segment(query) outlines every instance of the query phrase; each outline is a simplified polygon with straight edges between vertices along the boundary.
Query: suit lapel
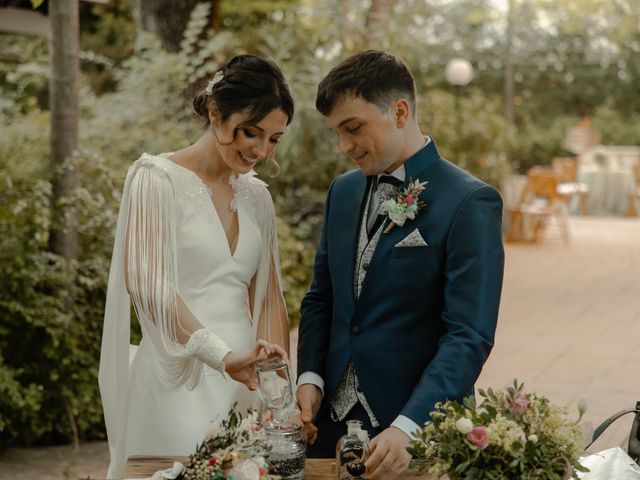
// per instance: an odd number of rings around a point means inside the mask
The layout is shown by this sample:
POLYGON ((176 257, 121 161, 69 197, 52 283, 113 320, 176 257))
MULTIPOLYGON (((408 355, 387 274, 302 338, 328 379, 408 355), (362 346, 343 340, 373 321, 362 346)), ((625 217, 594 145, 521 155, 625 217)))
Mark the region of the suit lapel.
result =
POLYGON ((357 174, 344 191, 338 200, 338 206, 333 207, 341 210, 341 212, 337 217, 341 223, 335 230, 337 237, 335 237, 336 243, 339 247, 340 254, 338 258, 338 268, 340 272, 339 277, 348 281, 349 290, 353 291, 356 258, 357 258, 358 243, 361 221, 365 221, 365 214, 364 210, 366 203, 366 196, 372 177, 367 177, 361 174, 357 174))
POLYGON ((401 188, 407 188, 409 181, 419 179, 422 181, 429 180, 423 173, 428 169, 440 158, 434 141, 431 138, 431 141, 419 151, 407 160, 404 165, 405 167, 405 180, 401 188))
MULTIPOLYGON (((381 233, 370 263, 369 269, 363 283, 359 298, 361 299, 368 283, 372 281, 369 277, 375 277, 375 269, 381 258, 384 258, 384 251, 388 251, 414 228, 421 212, 419 211, 414 221, 408 219, 402 227, 396 226, 388 233, 381 233)), ((405 162, 405 180, 400 189, 403 191, 408 186, 409 182, 418 179, 422 182, 430 180, 427 170, 440 158, 433 139, 429 143, 405 162)), ((382 228, 386 229, 390 221, 387 217, 383 224, 382 228)), ((422 199, 429 187, 428 183, 425 190, 420 196, 422 199)))

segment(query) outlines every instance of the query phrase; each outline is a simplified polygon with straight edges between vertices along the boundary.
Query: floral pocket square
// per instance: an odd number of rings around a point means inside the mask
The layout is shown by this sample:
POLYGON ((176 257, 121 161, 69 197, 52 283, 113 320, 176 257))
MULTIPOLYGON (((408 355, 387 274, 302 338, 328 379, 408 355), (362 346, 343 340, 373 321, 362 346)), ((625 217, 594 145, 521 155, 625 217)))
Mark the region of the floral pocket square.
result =
POLYGON ((411 247, 428 246, 427 242, 423 238, 420 233, 418 229, 415 229, 407 236, 394 246, 400 248, 407 247, 411 247))

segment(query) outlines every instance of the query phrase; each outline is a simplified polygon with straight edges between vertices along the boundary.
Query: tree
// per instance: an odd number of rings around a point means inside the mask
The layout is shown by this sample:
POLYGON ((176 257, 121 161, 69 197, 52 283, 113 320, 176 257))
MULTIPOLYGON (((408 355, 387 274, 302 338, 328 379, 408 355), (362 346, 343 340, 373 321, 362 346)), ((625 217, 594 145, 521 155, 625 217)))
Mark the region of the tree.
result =
MULTIPOLYGON (((202 0, 182 0, 178 2, 171 0, 129 0, 132 14, 140 31, 146 31, 154 33, 160 38, 163 48, 170 52, 178 52, 183 35, 193 9, 202 0)), ((219 30, 221 25, 220 8, 221 0, 208 0, 211 5, 210 14, 210 22, 214 30, 219 30)))
POLYGON ((514 113, 513 96, 514 86, 513 69, 512 56, 513 34, 513 4, 514 0, 508 0, 507 22, 506 33, 505 67, 504 102, 505 118, 510 125, 514 123, 514 113))
POLYGON ((367 14, 365 25, 365 37, 367 45, 371 48, 382 48, 384 42, 388 37, 388 30, 393 8, 393 0, 371 0, 371 4, 367 14))
POLYGON ((52 220, 49 242, 49 247, 52 252, 69 260, 77 258, 78 249, 77 230, 78 225, 77 212, 67 200, 72 196, 79 184, 78 174, 73 165, 72 159, 78 144, 78 118, 79 114, 78 99, 79 77, 79 19, 78 0, 60 0, 49 3, 49 10, 51 25, 51 46, 50 105, 51 116, 50 161, 52 176, 51 206, 52 220))
MULTIPOLYGON (((52 219, 49 240, 49 250, 69 261, 76 259, 78 254, 78 211, 70 200, 79 186, 79 176, 73 160, 78 144, 79 95, 79 9, 78 0, 58 0, 50 3, 49 10, 51 25, 51 49, 50 103, 51 121, 50 150, 50 165, 52 176, 51 205, 51 215, 52 219)), ((79 449, 79 433, 74 411, 67 403, 67 409, 76 451, 79 449)), ((71 297, 68 306, 72 306, 71 297)))

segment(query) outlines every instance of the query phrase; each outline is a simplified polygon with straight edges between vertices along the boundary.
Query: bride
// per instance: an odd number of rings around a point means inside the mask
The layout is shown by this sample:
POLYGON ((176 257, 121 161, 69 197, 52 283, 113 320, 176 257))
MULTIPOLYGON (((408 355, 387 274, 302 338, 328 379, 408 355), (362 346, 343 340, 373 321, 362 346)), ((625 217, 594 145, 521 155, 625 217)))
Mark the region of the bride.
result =
POLYGON ((107 294, 99 377, 111 457, 108 478, 121 478, 129 455, 189 455, 202 440, 211 420, 225 415, 236 401, 242 410, 253 404, 257 380, 252 363, 274 354, 286 359, 289 346, 287 316, 281 290, 274 207, 265 184, 256 178, 252 168, 263 159, 276 163, 272 156, 282 132, 292 119, 294 107, 289 88, 279 68, 271 61, 243 54, 228 61, 194 99, 194 109, 207 122, 207 129, 194 144, 174 153, 156 155, 144 154, 129 168, 123 192, 107 294), (144 336, 130 365, 129 355, 131 302, 134 308, 144 336))

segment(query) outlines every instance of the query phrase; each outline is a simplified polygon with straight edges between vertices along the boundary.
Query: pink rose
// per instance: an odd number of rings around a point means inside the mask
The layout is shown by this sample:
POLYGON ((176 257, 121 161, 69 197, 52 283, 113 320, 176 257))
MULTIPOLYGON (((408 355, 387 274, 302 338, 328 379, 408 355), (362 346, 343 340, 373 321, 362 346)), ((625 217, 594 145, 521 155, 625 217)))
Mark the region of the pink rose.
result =
POLYGON ((514 414, 519 413, 523 413, 529 405, 529 400, 526 394, 519 392, 509 403, 509 409, 510 413, 514 414))
POLYGON ((405 203, 410 206, 413 201, 413 196, 409 194, 405 198, 405 203))
POLYGON ((485 427, 481 426, 475 426, 466 436, 468 441, 481 449, 485 449, 489 443, 489 439, 488 434, 485 427))

